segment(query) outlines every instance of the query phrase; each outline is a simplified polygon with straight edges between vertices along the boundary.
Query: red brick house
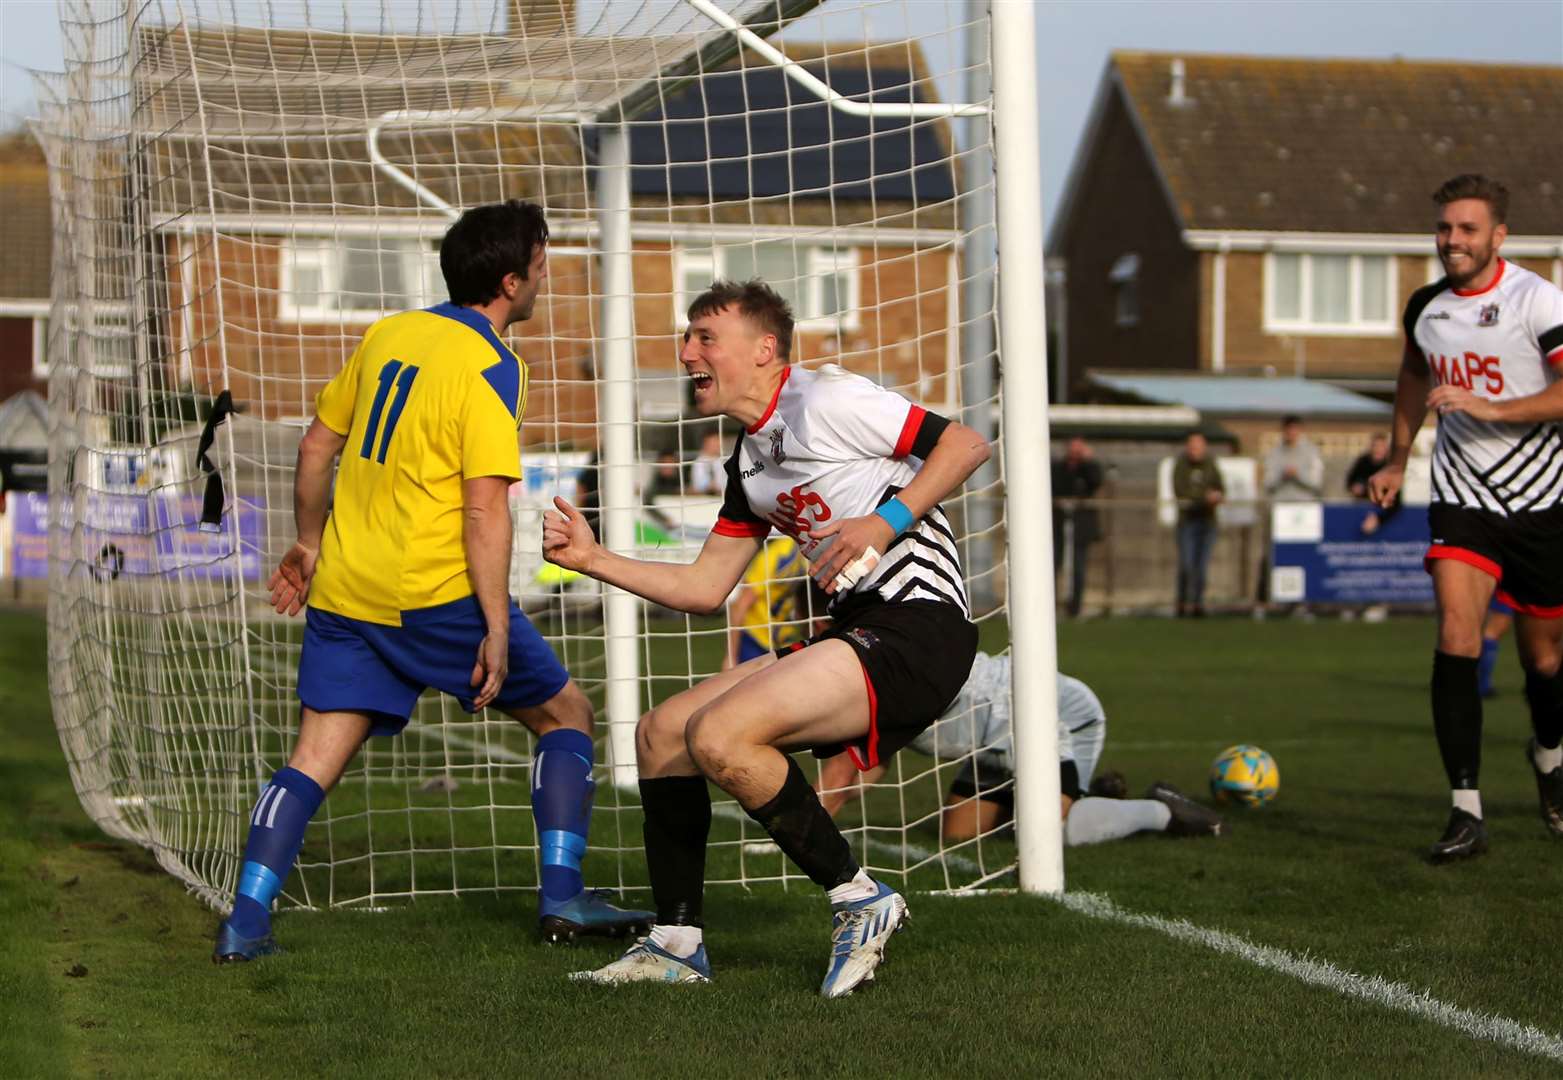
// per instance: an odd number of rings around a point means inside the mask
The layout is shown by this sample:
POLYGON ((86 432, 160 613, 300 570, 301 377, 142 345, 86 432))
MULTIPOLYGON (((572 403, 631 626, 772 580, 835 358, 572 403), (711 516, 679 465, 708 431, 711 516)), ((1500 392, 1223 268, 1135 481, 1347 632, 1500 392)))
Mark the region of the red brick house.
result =
MULTIPOLYGON (((552 67, 563 75, 593 66, 583 50, 569 56, 556 39, 398 37, 295 30, 145 28, 137 70, 145 116, 178 135, 157 140, 147 157, 161 259, 151 270, 166 301, 166 326, 153 328, 170 381, 208 394, 225 385, 259 417, 281 419, 306 415, 314 394, 339 367, 364 325, 384 313, 443 300, 435 249, 447 221, 371 163, 365 128, 393 110, 512 109, 515 119, 385 128, 378 151, 425 188, 456 207, 507 197, 532 198, 547 205, 554 235, 546 300, 515 342, 533 375, 526 440, 579 444, 595 439, 599 268, 593 254, 596 171, 590 125, 525 120, 537 110, 506 65, 527 71, 544 93, 552 67), (425 81, 407 76, 422 69, 462 74, 425 81), (352 72, 316 86, 318 72, 352 72)), ((845 120, 822 118, 826 105, 745 113, 744 102, 806 103, 774 67, 741 53, 707 78, 662 95, 667 124, 631 129, 631 167, 637 367, 643 416, 676 416, 686 387, 675 371, 682 307, 713 277, 759 274, 780 282, 801 315, 795 354, 809 360, 831 355, 922 400, 946 406, 956 400, 953 301, 959 281, 949 134, 944 122, 858 121, 863 138, 839 140, 845 120), (737 168, 706 167, 716 158, 736 160, 737 168)), ((917 46, 903 43, 853 51, 789 50, 844 92, 933 99, 917 46)))
POLYGON ((1505 256, 1563 285, 1563 155, 1555 135, 1563 129, 1563 68, 1393 61, 1279 59, 1236 56, 1118 52, 1109 59, 1048 240, 1061 364, 1076 395, 1092 369, 1294 373, 1380 393, 1389 390, 1401 355, 1400 315, 1412 290, 1442 275, 1433 253, 1431 192, 1446 178, 1464 172, 1482 172, 1504 181, 1512 195, 1505 256))
POLYGON ((0 138, 0 235, 0 348, 0 402, 24 389, 46 393, 47 361, 45 346, 49 307, 52 236, 47 168, 42 151, 31 137, 20 133, 0 138))

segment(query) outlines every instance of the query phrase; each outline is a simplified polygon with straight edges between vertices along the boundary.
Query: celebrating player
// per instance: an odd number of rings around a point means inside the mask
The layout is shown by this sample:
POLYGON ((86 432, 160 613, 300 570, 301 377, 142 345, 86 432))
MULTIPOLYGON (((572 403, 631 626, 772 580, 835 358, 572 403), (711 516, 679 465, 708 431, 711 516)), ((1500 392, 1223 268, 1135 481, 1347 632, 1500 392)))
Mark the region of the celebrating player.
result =
POLYGON ((1563 360, 1563 291, 1500 256, 1509 194, 1502 184, 1480 175, 1462 175, 1445 182, 1432 197, 1440 208, 1435 239, 1446 277, 1413 293, 1403 317, 1407 343, 1397 382, 1391 460, 1369 482, 1373 500, 1388 509, 1400 490, 1413 439, 1430 408, 1438 412, 1429 521, 1432 540, 1425 562, 1433 577, 1439 624, 1432 680, 1432 709, 1438 745, 1452 791, 1453 807, 1445 833, 1429 852, 1434 863, 1480 855, 1489 846, 1478 788, 1483 707, 1477 686, 1483 616, 1494 593, 1515 611, 1516 637, 1534 734, 1526 756, 1537 782, 1543 821, 1554 834, 1563 834, 1563 649, 1563 471, 1556 466, 1563 440, 1563 390, 1557 367, 1563 360))
POLYGON ((455 696, 469 713, 493 704, 539 735, 533 769, 533 808, 543 853, 539 916, 545 936, 613 930, 648 921, 651 913, 619 910, 583 888, 579 862, 586 845, 593 785, 592 708, 508 594, 512 531, 507 489, 521 475, 517 430, 526 405, 527 369, 497 334, 530 317, 547 271, 547 226, 540 208, 515 200, 470 210, 449 228, 439 258, 451 300, 430 309, 394 315, 371 326, 345 366, 317 397, 317 414, 300 445, 295 483, 296 541, 270 580, 271 602, 279 613, 307 612, 298 679, 301 729, 287 766, 275 774, 254 807, 234 909, 218 928, 214 961, 249 960, 275 951, 268 912, 299 851, 306 825, 368 736, 399 733, 428 685, 455 696), (331 465, 341 452, 333 499, 331 465))
MULTIPOLYGON (((1222 817, 1163 782, 1154 783, 1143 799, 1124 799, 1122 777, 1112 772, 1094 782, 1093 775, 1105 742, 1107 722, 1101 702, 1086 683, 1059 672, 1057 676, 1058 742, 1065 844, 1078 846, 1122 838, 1146 830, 1179 836, 1223 834, 1222 817)), ((944 715, 912 741, 911 748, 940 760, 965 760, 953 781, 941 817, 940 835, 946 842, 960 842, 994 830, 1009 820, 1013 812, 1013 731, 1010 712, 1011 657, 978 653, 964 687, 944 715)), ((861 792, 851 762, 843 754, 824 762, 821 771, 822 802, 832 815, 861 792)), ((875 783, 885 766, 862 773, 862 784, 875 783)))
POLYGON ((728 481, 719 521, 693 564, 675 565, 634 560, 602 549, 578 512, 561 499, 544 520, 544 550, 548 559, 676 610, 718 612, 773 526, 796 539, 832 602, 833 627, 785 651, 758 656, 669 699, 641 718, 636 737, 647 859, 657 912, 655 928, 617 961, 580 977, 600 981, 704 982, 710 978, 701 922, 705 853, 711 816, 707 777, 736 799, 794 863, 827 892, 833 907, 832 951, 821 993, 840 997, 873 977, 888 937, 907 917, 903 897, 864 873, 790 752, 807 748, 828 756, 845 748, 862 769, 875 766, 936 719, 964 683, 977 647, 951 528, 938 504, 990 456, 982 437, 834 365, 813 372, 789 364, 794 320, 786 301, 764 283, 751 283, 719 282, 693 302, 681 356, 701 415, 731 417, 744 429, 727 464, 728 481))

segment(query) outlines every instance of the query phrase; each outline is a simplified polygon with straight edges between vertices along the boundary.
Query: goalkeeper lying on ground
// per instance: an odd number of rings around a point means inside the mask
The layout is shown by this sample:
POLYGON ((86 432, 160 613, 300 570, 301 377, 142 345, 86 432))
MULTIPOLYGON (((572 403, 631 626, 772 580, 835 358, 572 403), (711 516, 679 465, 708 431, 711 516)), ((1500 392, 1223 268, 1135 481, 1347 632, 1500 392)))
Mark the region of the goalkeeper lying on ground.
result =
MULTIPOLYGON (((1124 779, 1116 772, 1091 780, 1105 743, 1106 717, 1100 701, 1084 682, 1058 673, 1058 737, 1065 844, 1076 846, 1117 839, 1143 831, 1161 831, 1173 835, 1221 835, 1225 828, 1221 817, 1162 781, 1152 785, 1143 799, 1124 799, 1124 779)), ((940 719, 911 742, 911 747, 939 760, 966 760, 952 784, 941 817, 941 834, 945 841, 958 842, 994 830, 1008 821, 1013 813, 1013 731, 1010 715, 1010 657, 978 653, 962 691, 940 719)), ((844 754, 825 760, 821 773, 821 801, 832 816, 861 793, 854 767, 844 754)), ((862 784, 874 783, 886 770, 884 765, 861 773, 862 784)))

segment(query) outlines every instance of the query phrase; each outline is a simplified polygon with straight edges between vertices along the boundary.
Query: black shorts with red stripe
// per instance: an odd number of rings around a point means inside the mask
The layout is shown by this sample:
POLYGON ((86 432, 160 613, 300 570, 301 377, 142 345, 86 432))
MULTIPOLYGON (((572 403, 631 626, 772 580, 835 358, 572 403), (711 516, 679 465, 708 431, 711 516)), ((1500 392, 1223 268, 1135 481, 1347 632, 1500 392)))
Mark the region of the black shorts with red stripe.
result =
POLYGON ((1452 559, 1471 565, 1492 576, 1497 583, 1496 598, 1520 613, 1543 618, 1563 618, 1563 506, 1508 515, 1442 503, 1432 503, 1427 510, 1432 540, 1424 562, 1430 573, 1434 560, 1452 559))
POLYGON ((816 757, 827 758, 846 750, 860 770, 882 764, 938 719, 953 701, 967 679, 977 651, 978 630, 957 605, 929 600, 886 601, 873 593, 853 596, 832 611, 832 626, 808 640, 777 651, 781 657, 825 640, 841 639, 854 649, 863 670, 869 698, 870 729, 863 739, 813 748, 816 757))

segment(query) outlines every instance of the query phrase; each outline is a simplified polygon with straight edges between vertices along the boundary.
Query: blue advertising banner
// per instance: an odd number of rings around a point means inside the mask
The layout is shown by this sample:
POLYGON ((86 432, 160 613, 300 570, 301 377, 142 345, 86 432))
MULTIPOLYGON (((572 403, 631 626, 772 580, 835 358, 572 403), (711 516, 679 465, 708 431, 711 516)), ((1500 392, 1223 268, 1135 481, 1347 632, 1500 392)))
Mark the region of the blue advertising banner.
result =
POLYGON ((1409 505, 1386 519, 1379 519, 1364 502, 1342 504, 1282 503, 1272 509, 1271 596, 1274 601, 1359 604, 1432 605, 1432 583, 1422 564, 1430 540, 1425 506, 1409 505))
MULTIPOLYGON (((234 573, 234 538, 230 516, 238 514, 238 569, 244 580, 259 580, 264 503, 256 496, 229 507, 220 533, 205 533, 198 529, 203 501, 198 496, 169 494, 126 495, 86 494, 78 506, 68 506, 63 526, 68 530, 70 549, 56 554, 87 567, 92 574, 110 580, 123 575, 145 576, 154 575, 204 579, 225 577, 234 573)), ((49 571, 49 497, 42 493, 13 494, 10 512, 13 516, 11 574, 19 578, 47 578, 49 571)))

